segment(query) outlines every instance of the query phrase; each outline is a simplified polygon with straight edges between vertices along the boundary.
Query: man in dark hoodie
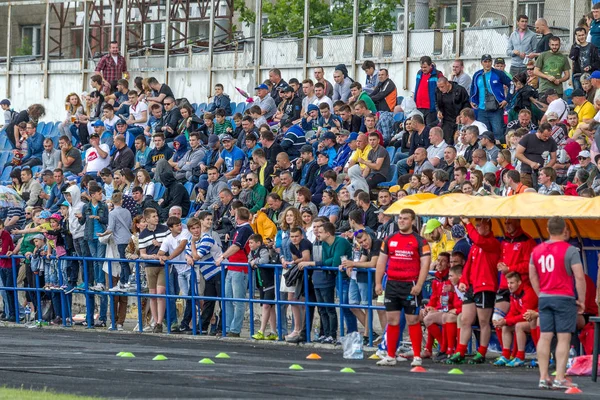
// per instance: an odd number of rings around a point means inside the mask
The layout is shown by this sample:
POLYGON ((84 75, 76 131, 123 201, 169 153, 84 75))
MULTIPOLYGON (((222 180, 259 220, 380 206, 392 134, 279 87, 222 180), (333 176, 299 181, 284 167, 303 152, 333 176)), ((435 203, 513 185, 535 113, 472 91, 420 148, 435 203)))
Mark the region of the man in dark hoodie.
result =
POLYGON ((329 157, 327 152, 317 152, 317 163, 319 167, 316 172, 316 177, 313 183, 309 189, 310 189, 313 194, 312 198, 312 202, 316 204, 321 204, 323 192, 326 187, 323 174, 331 169, 328 164, 329 162, 329 157))
POLYGON ((231 107, 230 98, 227 94, 224 93, 224 89, 223 84, 217 83, 214 88, 214 94, 213 101, 210 105, 206 111, 213 113, 219 108, 225 109, 226 116, 230 116, 234 113, 231 107))
POLYGON ((436 102, 438 110, 437 117, 442 123, 442 129, 444 133, 444 139, 448 145, 454 144, 454 134, 457 129, 456 120, 462 109, 471 107, 469 96, 465 88, 454 82, 450 82, 445 76, 440 76, 437 81, 436 98, 436 102))
POLYGON ((300 126, 296 125, 292 125, 291 120, 285 123, 282 123, 282 130, 284 134, 281 144, 282 149, 288 154, 290 159, 294 159, 300 157, 300 149, 306 144, 306 140, 305 133, 300 126))
POLYGON ((165 144, 165 135, 161 132, 153 134, 153 139, 155 146, 148 155, 146 164, 144 167, 150 174, 152 177, 155 172, 158 161, 163 159, 170 160, 173 155, 173 150, 165 144))
POLYGON ((162 209, 159 216, 167 218, 168 214, 168 210, 173 206, 180 206, 182 209, 182 215, 187 217, 190 207, 190 198, 183 184, 182 184, 176 180, 173 170, 166 159, 163 159, 157 162, 155 176, 158 181, 164 185, 166 189, 162 198, 158 202, 162 209))
POLYGON ((285 123, 299 120, 300 118, 302 107, 302 101, 299 97, 295 95, 294 90, 291 86, 285 86, 280 89, 280 94, 284 101, 279 105, 279 110, 274 117, 276 120, 279 116, 279 121, 281 125, 285 124, 285 123))
POLYGON ((155 128, 156 132, 163 132, 168 142, 172 142, 177 135, 177 127, 179 122, 182 118, 181 113, 175 102, 175 99, 171 97, 166 97, 163 102, 165 113, 162 119, 159 123, 155 128))

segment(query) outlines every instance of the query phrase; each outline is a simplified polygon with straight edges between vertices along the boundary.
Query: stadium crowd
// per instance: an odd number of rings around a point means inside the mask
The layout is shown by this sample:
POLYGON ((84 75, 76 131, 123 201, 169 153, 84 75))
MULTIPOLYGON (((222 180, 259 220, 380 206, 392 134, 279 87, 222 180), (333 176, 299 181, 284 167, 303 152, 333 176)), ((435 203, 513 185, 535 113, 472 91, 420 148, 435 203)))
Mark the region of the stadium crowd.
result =
MULTIPOLYGON (((578 26, 569 57, 560 52, 561 38, 552 35, 543 18, 534 23, 538 36, 528 28, 529 18, 520 15, 505 56, 510 57, 509 72, 504 59, 481 55, 481 68, 470 77, 458 59, 450 71, 440 71, 428 55, 421 58, 412 97, 400 97, 388 70, 366 60, 362 66, 366 79, 355 81, 345 65, 338 65, 328 82, 321 67, 314 68, 314 78, 283 77, 277 68, 256 88, 243 113, 236 113, 221 84, 215 85, 213 100, 206 109, 194 109, 188 99, 177 98, 170 87, 154 78, 135 77, 132 84, 116 41, 91 78, 93 92, 66 95, 65 115, 56 138, 45 137, 35 127, 45 113, 43 105, 33 104, 20 112, 12 110, 8 99, 0 101, 5 117, 4 131, 13 147, 11 186, 25 201, 3 209, 0 254, 21 257, 0 259, 0 287, 35 287, 38 278, 54 308, 47 313, 53 324, 63 324, 59 293, 73 294, 88 287, 100 294, 93 296, 88 312, 94 314, 94 297, 100 298, 99 313, 94 327, 107 327, 107 293, 137 292, 221 296, 221 266, 226 266, 224 296, 244 299, 248 294, 248 268, 254 269, 260 299, 304 300, 302 269, 309 267, 308 301, 367 306, 370 299, 387 310, 379 311, 378 344, 387 332, 381 366, 412 358, 412 366, 420 366, 423 358, 464 363, 472 327, 478 321, 481 339, 471 363, 484 363, 493 329, 504 351, 494 364, 511 367, 524 366, 527 334, 537 345, 540 336, 539 280, 530 276, 530 260, 536 243, 524 233, 518 220, 505 220, 506 235, 500 243, 491 233, 490 221, 455 218, 427 219, 418 233, 417 219, 411 210, 403 210, 397 218, 384 212, 397 199, 417 193, 514 196, 531 190, 546 195, 593 197, 600 194, 600 4, 578 26), (396 357, 400 311, 404 312, 413 349, 396 357), (425 306, 420 303, 428 271, 433 273, 431 296, 425 306), (112 263, 111 276, 103 257, 145 261, 112 263), (340 267, 342 287, 335 287, 337 274, 321 267, 340 267), (95 258, 93 262, 61 260, 66 255, 95 258), (565 82, 575 87, 570 97, 564 95, 565 82), (282 264, 283 272, 262 265, 282 264), (425 327, 426 348, 420 349, 425 327), (377 268, 370 280, 367 268, 377 268)), ((165 321, 171 321, 171 332, 190 333, 193 310, 187 299, 184 313, 178 316, 174 298, 166 316, 166 300, 155 297, 143 299, 144 332, 162 333, 165 321)), ((292 324, 283 305, 285 341, 304 342, 311 333, 315 307, 291 306, 292 324)), ((576 318, 580 338, 589 353, 590 327, 587 317, 598 314, 595 283, 586 276, 585 310, 576 318)), ((318 307, 318 334, 311 339, 332 344, 338 342, 338 309, 329 306, 318 307)), ((207 300, 202 302, 198 328, 202 333, 221 335, 220 303, 207 300)), ((239 337, 244 325, 246 302, 226 302, 226 336, 239 337)), ((275 306, 264 303, 260 328, 252 338, 259 340, 277 340, 275 306)), ((342 308, 345 333, 359 330, 359 322, 368 341, 368 316, 363 308, 342 308)), ((2 320, 16 322, 14 291, 4 290, 2 320)), ((570 249, 564 263, 575 277, 580 295, 581 263, 570 249)), ((116 296, 116 330, 123 330, 128 296, 116 296)), ((38 312, 34 292, 26 292, 22 305, 38 312)), ((566 228, 558 222, 548 229, 558 238, 566 228)), ((570 384, 561 376, 556 381, 560 387, 570 384)))

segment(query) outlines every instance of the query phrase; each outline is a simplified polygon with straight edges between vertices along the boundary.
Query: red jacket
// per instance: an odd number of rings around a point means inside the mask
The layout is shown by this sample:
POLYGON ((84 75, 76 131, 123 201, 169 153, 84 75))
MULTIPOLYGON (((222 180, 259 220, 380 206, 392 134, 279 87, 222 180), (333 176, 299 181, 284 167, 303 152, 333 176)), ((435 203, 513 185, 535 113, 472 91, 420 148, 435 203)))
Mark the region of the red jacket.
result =
POLYGON ((597 316, 599 311, 598 306, 595 300, 596 294, 596 286, 591 278, 586 274, 585 276, 586 286, 586 290, 585 305, 584 314, 593 316, 597 316))
MULTIPOLYGON (((529 263, 533 249, 536 245, 536 243, 528 234, 527 236, 520 228, 513 237, 506 236, 505 240, 501 243, 502 253, 500 261, 505 263, 507 265, 509 272, 518 272, 521 276, 523 283, 529 283, 529 263)), ((508 289, 507 282, 504 274, 500 274, 500 279, 499 290, 508 289)))
POLYGON ((468 287, 472 288, 474 293, 485 291, 497 291, 498 283, 498 274, 497 265, 501 256, 501 246, 499 241, 494 237, 492 232, 486 236, 481 236, 472 224, 467 224, 466 227, 468 235, 472 242, 472 246, 461 277, 460 283, 464 283, 468 287))
MULTIPOLYGON (((8 251, 14 250, 15 246, 11 236, 9 232, 3 229, 0 232, 0 255, 6 255, 8 251)), ((12 268, 12 262, 11 258, 2 258, 0 261, 0 268, 12 268)))
POLYGON ((529 310, 538 310, 538 297, 529 283, 522 283, 521 285, 515 293, 511 293, 510 300, 510 309, 505 318, 507 326, 513 326, 520 322, 526 321, 525 320, 522 315, 529 310))
POLYGON ((449 301, 448 310, 456 310, 456 315, 459 315, 462 311, 462 305, 463 303, 460 297, 457 295, 455 286, 453 287, 451 291, 449 293, 449 301))
POLYGON ((431 296, 429 302, 426 306, 435 308, 436 310, 440 310, 442 307, 440 298, 441 298, 443 287, 447 284, 449 284, 448 280, 449 268, 441 272, 437 271, 435 274, 435 278, 431 284, 431 296))

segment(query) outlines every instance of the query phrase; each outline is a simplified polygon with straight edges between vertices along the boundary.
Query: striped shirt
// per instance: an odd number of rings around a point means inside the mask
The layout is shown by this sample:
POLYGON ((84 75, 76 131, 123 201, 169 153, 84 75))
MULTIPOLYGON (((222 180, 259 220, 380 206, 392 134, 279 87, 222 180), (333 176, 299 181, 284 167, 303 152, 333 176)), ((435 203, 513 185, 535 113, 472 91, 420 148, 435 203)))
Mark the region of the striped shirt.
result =
MULTIPOLYGON (((214 262, 214 260, 222 255, 222 250, 220 244, 218 244, 209 232, 205 232, 195 243, 196 250, 200 258, 199 262, 214 262)), ((204 264, 200 266, 200 271, 205 279, 208 280, 220 272, 220 268, 214 264, 204 264)), ((186 247, 186 255, 192 256, 191 244, 191 240, 186 247)))
MULTIPOLYGON (((164 225, 158 225, 154 231, 151 231, 147 228, 142 231, 139 236, 139 249, 145 249, 147 254, 157 254, 160 249, 160 245, 170 233, 170 230, 164 225), (159 246, 155 246, 153 243, 153 239, 159 242, 159 246)), ((162 267, 158 264, 146 264, 146 267, 162 267)))
POLYGON ((21 207, 9 207, 7 211, 7 220, 11 220, 14 216, 19 218, 17 222, 14 226, 18 229, 21 229, 24 225, 26 221, 25 213, 23 208, 21 207))

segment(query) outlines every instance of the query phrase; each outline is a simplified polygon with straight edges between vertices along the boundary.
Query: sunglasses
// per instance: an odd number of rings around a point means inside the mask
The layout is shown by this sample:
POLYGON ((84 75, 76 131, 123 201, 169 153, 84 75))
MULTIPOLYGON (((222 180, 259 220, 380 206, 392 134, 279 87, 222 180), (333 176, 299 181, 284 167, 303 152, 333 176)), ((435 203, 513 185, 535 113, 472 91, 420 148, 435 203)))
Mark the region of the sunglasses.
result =
POLYGON ((364 232, 366 231, 364 229, 360 229, 360 230, 355 231, 353 234, 354 237, 358 236, 358 235, 363 233, 364 232))
POLYGON ((533 68, 527 68, 527 71, 532 71, 535 69, 533 68))
POLYGON ((165 102, 164 105, 166 106, 174 104, 171 102, 165 102))
POLYGON ((578 160, 583 161, 581 160, 586 160, 586 157, 577 157, 578 160))

